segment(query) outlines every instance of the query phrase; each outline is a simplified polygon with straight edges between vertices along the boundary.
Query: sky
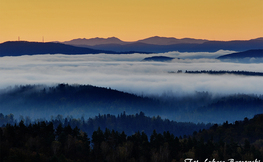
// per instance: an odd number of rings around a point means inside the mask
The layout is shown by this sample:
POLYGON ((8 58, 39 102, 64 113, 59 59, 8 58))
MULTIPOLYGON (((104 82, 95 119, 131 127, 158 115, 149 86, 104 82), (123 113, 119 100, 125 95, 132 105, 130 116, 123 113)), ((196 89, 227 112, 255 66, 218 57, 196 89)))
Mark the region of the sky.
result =
POLYGON ((35 0, 0 0, 0 42, 11 41, 19 40, 34 41, 60 41, 65 41, 77 38, 89 38, 100 37, 105 38, 114 36, 126 41, 134 41, 153 36, 160 36, 182 38, 186 37, 213 40, 246 40, 261 37, 263 37, 263 0, 73 0, 45 0, 41 1, 35 0))
POLYGON ((10 86, 34 84, 41 85, 54 85, 62 83, 73 84, 86 84, 102 87, 106 87, 139 95, 149 96, 162 96, 163 94, 180 96, 192 94, 196 92, 206 91, 212 94, 218 94, 223 95, 239 93, 252 94, 262 94, 263 84, 263 77, 251 76, 223 75, 187 74, 169 73, 168 72, 180 70, 234 70, 263 72, 263 63, 253 63, 247 64, 239 63, 221 62, 210 57, 213 56, 215 57, 232 52, 230 51, 224 51, 220 51, 211 53, 206 52, 192 53, 188 53, 170 52, 157 55, 174 57, 177 56, 181 57, 184 56, 184 60, 180 61, 164 62, 142 62, 141 60, 150 55, 144 54, 124 54, 120 55, 108 54, 67 55, 58 54, 54 55, 41 55, 9 57, 0 57, 0 89, 4 89, 10 86), (202 55, 203 59, 197 59, 193 58, 194 55, 198 57, 202 55))

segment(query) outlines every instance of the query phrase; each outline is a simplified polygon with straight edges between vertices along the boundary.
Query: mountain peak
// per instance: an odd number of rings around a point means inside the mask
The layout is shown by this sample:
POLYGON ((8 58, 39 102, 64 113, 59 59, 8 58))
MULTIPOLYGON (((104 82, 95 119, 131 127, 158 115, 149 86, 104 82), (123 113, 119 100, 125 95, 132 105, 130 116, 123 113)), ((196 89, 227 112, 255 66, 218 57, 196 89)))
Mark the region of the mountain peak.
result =
POLYGON ((111 37, 105 38, 104 38, 97 37, 88 39, 84 38, 81 38, 75 39, 68 41, 63 42, 61 43, 72 45, 78 46, 81 45, 92 46, 104 44, 124 44, 124 42, 120 40, 121 39, 115 37, 111 37))
POLYGON ((178 51, 183 52, 187 51, 198 52, 213 52, 223 49, 221 50, 243 51, 251 49, 262 49, 262 45, 263 37, 247 40, 225 41, 212 41, 204 39, 196 39, 187 37, 183 38, 166 37, 158 36, 153 36, 148 38, 147 38, 136 41, 131 42, 123 41, 116 37, 100 38, 99 37, 87 39, 84 38, 80 39, 76 39, 62 43, 75 46, 92 48, 104 50, 116 51, 120 52, 125 51, 133 51, 156 52, 161 52, 178 51))
POLYGON ((105 39, 117 40, 121 40, 119 38, 115 37, 109 37, 105 39))
POLYGON ((172 37, 166 37, 155 36, 151 37, 137 41, 140 42, 148 44, 161 45, 165 45, 182 44, 201 44, 209 40, 195 39, 191 38, 187 38, 179 39, 172 37))
POLYGON ((263 37, 258 37, 260 38, 250 39, 252 40, 263 41, 263 37))

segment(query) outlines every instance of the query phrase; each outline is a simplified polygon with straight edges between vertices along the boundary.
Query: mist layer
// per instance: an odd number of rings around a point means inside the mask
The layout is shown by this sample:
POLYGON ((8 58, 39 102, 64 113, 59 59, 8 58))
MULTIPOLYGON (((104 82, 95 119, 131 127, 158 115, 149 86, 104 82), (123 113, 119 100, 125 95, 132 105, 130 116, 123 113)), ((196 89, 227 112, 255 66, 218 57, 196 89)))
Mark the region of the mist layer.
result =
POLYGON ((261 94, 263 78, 263 77, 249 76, 225 75, 192 74, 178 73, 168 73, 173 72, 189 70, 219 70, 252 71, 263 72, 263 64, 249 64, 221 62, 213 58, 232 52, 230 51, 220 51, 213 53, 184 53, 174 52, 159 54, 158 55, 184 59, 175 59, 171 62, 141 62, 142 59, 153 55, 142 54, 118 55, 101 54, 91 55, 76 55, 72 56, 68 55, 40 55, 12 57, 4 57, 0 58, 0 73, 1 77, 0 86, 2 89, 8 86, 27 84, 42 84, 51 85, 59 83, 78 84, 89 84, 97 86, 108 87, 115 89, 140 95, 161 95, 165 94, 176 95, 184 95, 193 93, 197 91, 205 91, 213 93, 225 94, 246 93, 261 94))

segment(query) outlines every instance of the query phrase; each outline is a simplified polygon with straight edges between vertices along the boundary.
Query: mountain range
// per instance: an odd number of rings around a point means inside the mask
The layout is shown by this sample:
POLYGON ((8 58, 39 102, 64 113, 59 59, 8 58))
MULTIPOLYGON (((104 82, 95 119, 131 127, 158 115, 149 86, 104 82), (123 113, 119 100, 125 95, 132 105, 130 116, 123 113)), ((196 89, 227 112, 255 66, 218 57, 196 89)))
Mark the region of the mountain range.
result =
MULTIPOLYGON (((72 54, 70 55, 77 54, 97 54, 101 53, 112 54, 120 54, 119 52, 107 50, 101 50, 83 47, 78 47, 70 45, 63 44, 61 43, 49 42, 43 43, 45 42, 37 42, 17 41, 9 41, 0 44, 0 56, 19 56, 24 55, 45 54, 72 54)), ((125 51, 121 53, 124 54, 139 53, 141 52, 135 51, 125 51)))
POLYGON ((151 37, 133 42, 129 42, 123 41, 118 38, 114 37, 104 38, 99 38, 99 37, 87 39, 86 38, 82 38, 74 39, 69 41, 61 42, 61 43, 78 46, 93 46, 107 44, 114 44, 125 45, 135 43, 141 43, 157 45, 163 45, 182 44, 201 44, 208 41, 209 40, 201 39, 197 39, 187 38, 179 39, 171 37, 165 37, 153 36, 155 37, 151 37))
POLYGON ((114 37, 106 38, 95 38, 87 39, 83 38, 75 39, 69 41, 61 42, 65 44, 72 45, 80 47, 84 47, 102 50, 107 50, 119 52, 128 51, 138 51, 158 53, 173 51, 186 52, 214 52, 220 50, 246 51, 252 49, 263 49, 263 37, 258 38, 249 40, 244 40, 222 41, 214 41, 203 39, 199 39, 187 38, 179 39, 171 37, 163 37, 155 36, 137 41, 129 42, 123 41, 118 38, 114 37))
POLYGON ((70 41, 62 42, 38 42, 16 41, 11 41, 5 42, 0 44, 0 56, 18 56, 23 55, 46 54, 96 54, 100 53, 113 54, 121 54, 144 53, 148 54, 153 53, 161 53, 173 51, 186 52, 215 52, 219 50, 245 51, 255 49, 263 49, 263 37, 261 38, 254 39, 242 41, 239 40, 235 41, 212 41, 201 39, 196 39, 188 38, 178 39, 170 37, 158 37, 156 36, 145 39, 140 40, 133 42, 126 42, 119 39, 115 37, 107 38, 75 39, 70 41))

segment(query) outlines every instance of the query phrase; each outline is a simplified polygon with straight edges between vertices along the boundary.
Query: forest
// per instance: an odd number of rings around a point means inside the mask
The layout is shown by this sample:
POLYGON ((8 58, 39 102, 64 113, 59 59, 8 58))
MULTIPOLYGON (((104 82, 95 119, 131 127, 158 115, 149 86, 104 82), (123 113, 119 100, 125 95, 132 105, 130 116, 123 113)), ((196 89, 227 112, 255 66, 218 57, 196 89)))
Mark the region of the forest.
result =
MULTIPOLYGON (((80 118, 73 118, 69 116, 64 118, 62 115, 58 115, 55 117, 53 117, 49 120, 40 119, 32 120, 27 115, 26 117, 20 116, 20 118, 24 123, 27 126, 34 123, 41 122, 46 122, 48 121, 53 123, 54 128, 57 128, 60 124, 65 127, 69 125, 72 127, 77 127, 91 136, 94 131, 99 127, 103 130, 107 128, 111 130, 112 129, 120 132, 124 131, 127 135, 131 135, 138 131, 143 132, 148 136, 150 136, 154 129, 157 133, 161 133, 165 131, 168 131, 176 136, 191 135, 193 131, 197 131, 210 128, 213 125, 210 123, 206 124, 202 123, 180 122, 173 121, 168 119, 163 119, 159 116, 147 117, 143 112, 137 113, 134 115, 128 115, 124 112, 117 116, 109 114, 100 115, 100 114, 92 118, 85 120, 83 116, 80 118)), ((0 114, 0 126, 5 126, 6 124, 10 124, 14 125, 19 123, 19 120, 15 119, 13 114, 6 115, 0 114)))
POLYGON ((59 114, 65 117, 69 115, 75 118, 80 118, 83 116, 86 118, 93 117, 99 114, 107 114, 118 115, 125 111, 128 114, 134 114, 143 112, 148 116, 158 116, 179 122, 210 123, 222 123, 226 121, 233 122, 237 120, 241 120, 245 117, 251 118, 256 114, 263 113, 263 95, 247 94, 216 95, 206 92, 198 92, 185 96, 175 96, 168 94, 164 94, 160 96, 149 96, 137 95, 119 91, 112 89, 109 87, 98 87, 90 85, 77 85, 59 84, 54 86, 38 85, 26 85, 6 88, 0 91, 0 101, 1 113, 6 114, 14 114, 17 120, 20 115, 25 117, 28 116, 32 119, 38 119, 42 118, 48 119, 59 114))
POLYGON ((158 133, 154 129, 149 138, 144 131, 135 132, 131 135, 127 135, 124 131, 120 132, 113 129, 106 128, 103 130, 99 127, 89 136, 78 127, 73 127, 69 125, 65 126, 60 123, 55 129, 53 121, 42 121, 27 125, 22 120, 17 124, 7 124, 0 128, 0 140, 1 144, 0 151, 0 161, 7 162, 25 161, 29 162, 34 161, 49 161, 53 162, 62 161, 137 161, 183 161, 187 158, 197 159, 203 161, 206 159, 226 160, 230 159, 241 160, 263 160, 263 114, 260 114, 251 119, 246 118, 242 121, 237 121, 234 123, 228 123, 227 121, 222 125, 215 124, 210 128, 206 130, 195 131, 192 135, 182 137, 178 137, 168 131, 158 133))
POLYGON ((159 96, 142 96, 114 90, 109 87, 98 87, 90 85, 77 85, 59 84, 54 86, 40 85, 24 85, 6 88, 0 91, 0 133, 1 137, 0 162, 31 161, 43 162, 78 161, 165 161, 183 162, 186 157, 202 161, 206 159, 227 160, 231 158, 238 160, 263 160, 263 95, 250 94, 214 95, 207 92, 199 92, 186 96, 173 96, 166 94, 159 96))
POLYGON ((215 75, 226 74, 243 75, 248 76, 263 76, 263 73, 262 72, 258 72, 244 71, 230 71, 222 70, 218 71, 214 70, 208 70, 192 71, 186 70, 185 73, 194 74, 211 74, 215 75))
POLYGON ((127 112, 131 110, 134 112, 139 112, 141 111, 148 112, 150 108, 152 112, 155 109, 159 109, 162 104, 158 101, 154 100, 147 97, 142 97, 135 95, 107 88, 98 87, 90 85, 77 85, 59 84, 55 86, 35 85, 31 85, 11 87, 4 90, 2 90, 0 101, 0 104, 2 108, 2 113, 7 114, 17 112, 17 114, 25 116, 32 116, 40 118, 48 118, 52 115, 56 115, 59 114, 63 115, 67 114, 72 115, 72 114, 80 116, 84 114, 91 114, 91 116, 95 116, 99 113, 107 112, 112 114, 116 114, 125 111, 127 112))

